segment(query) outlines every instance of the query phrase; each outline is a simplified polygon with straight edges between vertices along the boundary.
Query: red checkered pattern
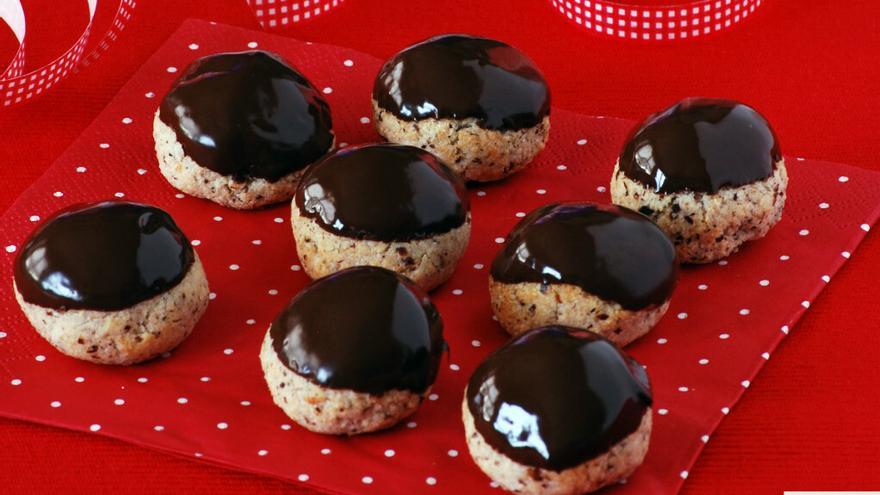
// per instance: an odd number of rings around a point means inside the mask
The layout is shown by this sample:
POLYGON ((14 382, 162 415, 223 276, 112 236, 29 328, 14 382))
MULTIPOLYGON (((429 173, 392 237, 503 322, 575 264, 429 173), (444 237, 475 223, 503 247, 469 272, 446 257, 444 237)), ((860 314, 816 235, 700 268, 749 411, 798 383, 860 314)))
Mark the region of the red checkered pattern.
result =
POLYGON ((724 30, 742 21, 756 11, 766 0, 704 0, 674 5, 664 5, 644 6, 633 3, 626 4, 610 1, 584 0, 550 0, 553 6, 564 16, 588 30, 618 38, 638 40, 671 40, 693 38, 724 30))
POLYGON ((25 48, 24 40, 22 41, 16 53, 7 67, 6 70, 0 73, 0 80, 10 79, 16 77, 21 76, 23 72, 25 59, 24 60, 25 48))
POLYGON ((344 0, 246 0, 253 11, 262 28, 272 28, 284 26, 304 21, 318 16, 342 4, 344 0))

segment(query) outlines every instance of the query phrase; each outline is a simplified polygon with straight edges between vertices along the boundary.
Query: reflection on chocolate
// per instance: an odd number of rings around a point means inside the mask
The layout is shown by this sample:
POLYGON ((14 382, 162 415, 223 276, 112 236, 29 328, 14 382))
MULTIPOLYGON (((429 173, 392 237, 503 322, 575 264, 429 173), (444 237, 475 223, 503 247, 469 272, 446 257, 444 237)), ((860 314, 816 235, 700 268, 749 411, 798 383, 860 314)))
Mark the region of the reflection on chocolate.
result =
POLYGON ((559 471, 580 464, 604 453, 638 428, 643 416, 652 403, 649 381, 642 366, 605 339, 589 331, 557 326, 550 326, 532 330, 510 341, 488 357, 477 369, 469 380, 466 399, 477 429, 489 444, 509 458, 524 465, 559 471))
POLYGON ((724 187, 737 187, 765 179, 772 174, 776 164, 782 157, 776 137, 768 122, 756 110, 735 101, 703 98, 688 98, 661 113, 653 115, 632 132, 620 156, 619 163, 620 170, 629 177, 660 193, 687 191, 714 193, 724 187))
POLYGON ((273 346, 281 362, 294 372, 321 386, 338 389, 348 389, 377 395, 390 390, 407 390, 417 393, 424 392, 435 380, 442 352, 446 349, 440 316, 426 294, 406 279, 390 271, 375 267, 356 267, 338 272, 316 281, 301 291, 272 323, 270 330, 273 346))
POLYGON ((457 34, 434 37, 405 49, 386 62, 375 80, 373 96, 380 108, 393 113, 400 119, 411 121, 432 118, 464 119, 475 118, 480 127, 497 130, 515 130, 536 126, 550 113, 550 93, 546 82, 535 64, 519 50, 499 41, 457 34))
POLYGON ((419 148, 402 145, 381 144, 348 148, 328 157, 308 169, 301 180, 295 196, 295 202, 302 215, 313 219, 324 229, 334 234, 353 238, 383 241, 403 241, 424 238, 447 232, 464 224, 469 210, 468 198, 462 181, 433 155, 419 148))
POLYGON ((674 246, 665 234, 652 222, 641 214, 619 206, 584 203, 554 203, 536 209, 520 221, 510 234, 504 246, 493 261, 491 274, 496 281, 507 283, 532 282, 546 284, 562 283, 579 286, 585 291, 606 300, 617 302, 625 309, 636 310, 663 303, 671 296, 677 278, 677 264, 674 246))
POLYGON ((14 277, 17 288, 26 302, 54 309, 83 309, 109 311, 124 309, 162 293, 177 285, 184 277, 194 261, 194 254, 189 242, 170 216, 162 210, 152 206, 126 202, 112 201, 74 206, 53 216, 31 234, 15 261, 14 277))
POLYGON ((260 178, 273 182, 314 162, 329 150, 333 142, 330 111, 326 102, 305 77, 282 60, 279 56, 263 51, 214 54, 194 61, 174 84, 160 105, 160 119, 174 130, 185 153, 200 165, 238 181, 260 178))

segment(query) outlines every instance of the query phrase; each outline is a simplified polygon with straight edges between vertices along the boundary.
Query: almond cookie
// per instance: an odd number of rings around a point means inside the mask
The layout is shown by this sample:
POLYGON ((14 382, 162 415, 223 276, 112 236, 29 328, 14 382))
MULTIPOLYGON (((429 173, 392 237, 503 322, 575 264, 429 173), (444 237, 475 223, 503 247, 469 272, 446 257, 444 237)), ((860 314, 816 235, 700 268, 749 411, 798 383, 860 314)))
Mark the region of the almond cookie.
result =
POLYGON ((17 256, 14 267, 14 287, 16 298, 26 316, 38 333, 61 352, 75 358, 103 364, 129 365, 150 359, 177 346, 189 335, 207 307, 209 291, 205 273, 197 255, 187 239, 167 213, 155 207, 134 203, 113 201, 71 207, 53 216, 32 233, 17 256))
POLYGON ((501 179, 526 167, 544 147, 549 136, 550 92, 544 77, 531 59, 515 48, 496 40, 458 34, 451 34, 431 38, 403 50, 385 63, 375 81, 373 92, 373 104, 376 128, 388 141, 421 147, 438 156, 466 181, 489 181, 501 179))
POLYGON ((733 254, 746 242, 764 237, 781 218, 785 202, 788 176, 776 136, 766 119, 753 109, 737 101, 690 97, 658 114, 653 115, 635 129, 625 145, 613 172, 610 189, 613 202, 638 211, 652 218, 673 240, 682 263, 709 263, 733 254))

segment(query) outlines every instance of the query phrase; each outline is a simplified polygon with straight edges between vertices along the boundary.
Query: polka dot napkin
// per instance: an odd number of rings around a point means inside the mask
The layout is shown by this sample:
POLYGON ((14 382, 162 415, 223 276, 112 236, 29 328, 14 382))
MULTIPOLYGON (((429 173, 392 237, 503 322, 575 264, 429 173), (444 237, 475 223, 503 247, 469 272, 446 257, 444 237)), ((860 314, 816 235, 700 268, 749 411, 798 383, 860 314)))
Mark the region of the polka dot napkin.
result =
MULTIPOLYGON (((185 23, 135 75, 84 133, 0 220, 0 414, 111 437, 198 460, 281 478, 336 493, 497 493, 469 458, 463 438, 459 407, 466 379, 482 358, 505 341, 505 333, 492 321, 486 285, 488 266, 510 228, 525 213, 546 202, 573 199, 609 202, 607 186, 616 155, 632 122, 554 110, 551 142, 533 168, 503 183, 472 187, 474 231, 470 246, 452 279, 431 294, 445 321, 451 352, 444 360, 437 384, 417 415, 391 431, 352 438, 322 437, 295 426, 272 403, 257 360, 261 338, 275 313, 308 282, 295 254, 286 205, 254 212, 237 212, 176 193, 158 174, 150 126, 159 100, 178 73, 194 58, 218 51, 262 48, 279 52, 305 72, 330 101, 340 142, 354 144, 378 139, 371 126, 369 90, 381 61, 344 48, 308 44, 262 33, 192 21, 185 23), (209 309, 191 337, 175 351, 149 364, 125 368, 96 366, 64 357, 39 338, 26 322, 11 295, 11 263, 28 232, 57 209, 72 203, 116 197, 152 203, 168 210, 187 233, 204 261, 212 291, 209 309)), ((849 167, 788 156, 791 196, 782 221, 765 239, 714 265, 684 268, 667 316, 651 333, 627 349, 648 368, 655 394, 655 428, 645 466, 616 491, 635 493, 671 493, 679 487, 700 450, 779 343, 852 252, 878 216, 880 175, 849 167)))

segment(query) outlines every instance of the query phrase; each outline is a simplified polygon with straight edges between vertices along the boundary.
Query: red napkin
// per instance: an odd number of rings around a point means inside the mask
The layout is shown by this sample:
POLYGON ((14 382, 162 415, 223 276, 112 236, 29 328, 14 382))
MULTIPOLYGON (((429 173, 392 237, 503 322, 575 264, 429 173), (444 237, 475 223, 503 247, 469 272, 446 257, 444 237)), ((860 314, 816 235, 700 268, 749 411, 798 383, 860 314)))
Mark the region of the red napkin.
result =
MULTIPOLYGON (((159 176, 151 135, 152 115, 169 84, 192 59, 214 52, 258 48, 276 51, 303 70, 330 101, 340 142, 354 144, 378 139, 371 126, 369 90, 381 61, 348 49, 301 42, 242 29, 189 21, 143 66, 65 154, 0 219, 0 380, 0 415, 101 434, 186 457, 299 482, 331 493, 493 493, 489 481, 468 458, 460 418, 460 403, 466 379, 482 358, 505 341, 505 333, 492 321, 486 285, 488 267, 503 238, 521 214, 549 201, 577 199, 608 203, 607 185, 617 153, 632 122, 553 110, 552 140, 533 168, 501 183, 471 188, 474 228, 471 244, 452 279, 431 294, 444 319, 451 350, 431 396, 409 422, 387 432, 348 438, 322 436, 302 430, 272 404, 257 358, 260 341, 274 315, 309 281, 298 265, 285 205, 254 212, 239 212, 178 194, 159 176), (192 336, 168 356, 137 367, 103 367, 71 359, 59 354, 32 330, 11 296, 11 266, 18 247, 40 220, 69 204, 115 197, 156 204, 170 212, 197 247, 216 297, 192 336)), ((790 197, 782 222, 766 237, 716 265, 684 268, 667 317, 648 335, 627 349, 648 368, 656 398, 654 430, 646 463, 616 492, 675 493, 713 429, 735 403, 765 360, 859 243, 880 213, 880 175, 851 167, 789 157, 790 197)))

